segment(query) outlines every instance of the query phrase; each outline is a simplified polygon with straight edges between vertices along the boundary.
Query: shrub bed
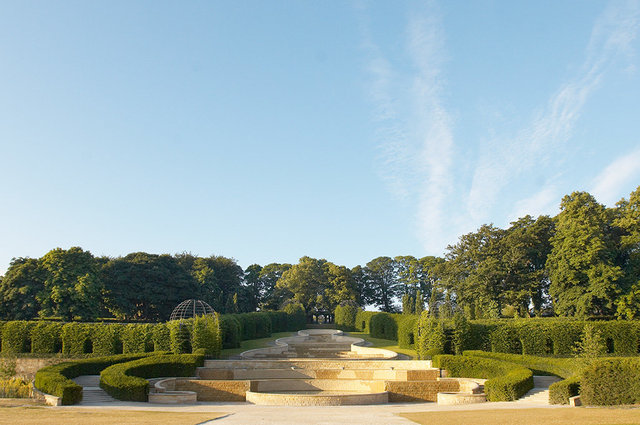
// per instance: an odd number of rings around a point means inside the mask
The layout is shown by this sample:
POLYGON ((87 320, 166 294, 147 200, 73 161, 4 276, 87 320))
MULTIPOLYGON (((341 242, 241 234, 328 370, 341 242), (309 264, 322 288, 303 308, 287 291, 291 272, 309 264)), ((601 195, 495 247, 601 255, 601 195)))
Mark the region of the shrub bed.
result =
POLYGON ((434 366, 447 370, 450 376, 488 379, 485 383, 485 390, 488 401, 511 401, 519 398, 533 388, 533 373, 529 369, 517 364, 486 358, 467 356, 439 355, 433 357, 434 366))
POLYGON ((116 399, 130 401, 148 401, 149 383, 147 378, 179 376, 193 376, 197 367, 202 366, 204 362, 204 353, 194 354, 180 354, 153 356, 110 366, 100 372, 100 386, 109 394, 116 399))
POLYGON ((69 405, 78 403, 82 398, 82 387, 76 384, 71 379, 77 376, 84 375, 95 375, 100 373, 104 369, 114 364, 138 359, 149 354, 137 354, 135 355, 120 355, 87 359, 70 362, 65 362, 50 366, 45 367, 37 371, 35 378, 35 385, 40 391, 62 398, 62 405, 69 405))

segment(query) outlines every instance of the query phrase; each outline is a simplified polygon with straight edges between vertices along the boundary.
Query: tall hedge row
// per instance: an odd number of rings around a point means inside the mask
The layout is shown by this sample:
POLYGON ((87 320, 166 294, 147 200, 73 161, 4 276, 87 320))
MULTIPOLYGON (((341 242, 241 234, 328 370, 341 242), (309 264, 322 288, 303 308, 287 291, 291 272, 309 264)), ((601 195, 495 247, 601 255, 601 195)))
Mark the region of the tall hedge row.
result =
POLYGON ((370 320, 370 335, 376 338, 380 338, 392 340, 398 340, 398 325, 392 314, 380 312, 372 316, 370 320))
POLYGON ((338 305, 335 310, 335 324, 338 329, 345 331, 352 331, 356 330, 356 318, 358 313, 360 309, 353 305, 348 304, 344 305, 338 305))
MULTIPOLYGON (((512 354, 570 356, 574 354, 576 345, 580 340, 585 324, 592 324, 605 340, 609 355, 634 355, 640 352, 640 321, 582 321, 562 319, 536 319, 480 321, 467 322, 452 320, 440 320, 446 337, 444 352, 450 354, 466 350, 480 350, 512 354)), ((429 333, 433 326, 423 313, 418 323, 417 334, 429 333)), ((425 352, 432 348, 425 346, 430 340, 423 338, 417 338, 416 351, 425 352)))

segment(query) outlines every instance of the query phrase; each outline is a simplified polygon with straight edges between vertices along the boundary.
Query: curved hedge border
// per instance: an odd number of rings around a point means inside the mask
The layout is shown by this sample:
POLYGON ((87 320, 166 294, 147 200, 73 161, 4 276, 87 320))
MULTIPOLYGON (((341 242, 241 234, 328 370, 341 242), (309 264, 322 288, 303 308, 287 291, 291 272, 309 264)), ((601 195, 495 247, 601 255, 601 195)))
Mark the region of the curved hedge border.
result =
POLYGON ((540 357, 536 356, 486 352, 482 351, 464 351, 465 356, 484 358, 510 362, 524 366, 532 370, 535 374, 542 375, 555 375, 566 379, 555 383, 550 386, 549 398, 550 404, 568 404, 570 397, 578 395, 580 388, 580 375, 586 364, 583 359, 575 358, 560 358, 540 357))
POLYGON ((103 370, 100 374, 100 387, 113 397, 120 400, 131 401, 148 401, 149 385, 148 378, 160 377, 191 376, 195 375, 196 368, 204 364, 204 352, 202 351, 198 354, 179 354, 155 356, 113 365, 103 370))
POLYGON ((512 401, 521 397, 533 388, 533 373, 529 369, 517 364, 491 359, 468 356, 438 355, 433 357, 434 366, 447 370, 450 376, 488 379, 484 384, 487 401, 512 401))
POLYGON ((151 354, 135 354, 133 355, 120 355, 81 360, 70 362, 65 362, 50 366, 45 367, 37 371, 35 378, 35 385, 37 389, 45 393, 60 397, 63 405, 69 405, 78 403, 82 398, 82 387, 76 384, 70 379, 82 375, 95 375, 100 373, 104 369, 114 364, 139 359, 151 354))

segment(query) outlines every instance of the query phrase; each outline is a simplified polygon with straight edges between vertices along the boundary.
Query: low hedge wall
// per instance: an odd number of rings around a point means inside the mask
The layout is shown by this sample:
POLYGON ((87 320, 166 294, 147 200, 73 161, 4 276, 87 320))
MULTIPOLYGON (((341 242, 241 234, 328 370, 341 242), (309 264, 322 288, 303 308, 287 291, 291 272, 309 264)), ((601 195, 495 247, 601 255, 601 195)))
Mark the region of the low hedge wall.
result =
POLYGON ((120 400, 133 401, 148 401, 149 385, 147 378, 181 376, 187 377, 195 375, 196 368, 204 364, 204 351, 197 354, 180 354, 153 356, 110 366, 100 372, 100 387, 113 397, 120 400))
POLYGON ((104 369, 114 364, 138 359, 151 354, 135 354, 133 355, 119 355, 86 359, 70 362, 65 362, 50 366, 45 367, 37 371, 35 378, 35 385, 40 391, 62 398, 62 405, 69 405, 78 403, 82 398, 82 387, 76 384, 71 379, 77 376, 84 375, 95 375, 100 373, 104 369))
POLYGON ((549 393, 549 402, 552 404, 569 404, 569 398, 578 395, 580 391, 580 375, 582 370, 586 364, 584 360, 579 358, 557 358, 510 354, 479 351, 465 351, 464 355, 468 356, 485 358, 509 362, 521 365, 531 369, 536 375, 556 375, 565 379, 554 383, 550 386, 549 393))
POLYGON ((450 376, 487 379, 484 386, 488 401, 512 401, 521 397, 533 388, 533 373, 529 369, 517 364, 486 358, 468 356, 438 355, 433 357, 433 366, 447 370, 450 376))

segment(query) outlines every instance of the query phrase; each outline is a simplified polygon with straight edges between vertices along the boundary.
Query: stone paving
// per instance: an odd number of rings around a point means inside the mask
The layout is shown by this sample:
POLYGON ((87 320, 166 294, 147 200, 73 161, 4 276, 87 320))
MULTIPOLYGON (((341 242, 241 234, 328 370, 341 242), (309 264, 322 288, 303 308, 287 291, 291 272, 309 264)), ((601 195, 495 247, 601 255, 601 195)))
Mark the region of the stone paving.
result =
MULTIPOLYGON (((394 403, 381 405, 359 406, 324 406, 302 407, 276 406, 261 406, 243 402, 201 402, 190 405, 152 405, 148 403, 111 401, 107 402, 99 401, 92 402, 84 401, 80 405, 60 407, 55 409, 75 408, 156 411, 225 413, 227 416, 204 423, 212 425, 243 425, 247 424, 264 425, 280 424, 285 425, 333 425, 347 422, 351 425, 407 425, 416 423, 396 415, 400 413, 436 411, 452 411, 498 409, 550 408, 557 409, 572 408, 567 406, 551 405, 539 398, 526 397, 540 392, 536 388, 516 402, 490 402, 477 404, 450 406, 443 406, 433 402, 419 403, 394 403)), ((554 380, 547 377, 543 377, 534 381, 536 386, 549 385, 554 380)), ((93 383, 89 380, 83 382, 93 383)))

